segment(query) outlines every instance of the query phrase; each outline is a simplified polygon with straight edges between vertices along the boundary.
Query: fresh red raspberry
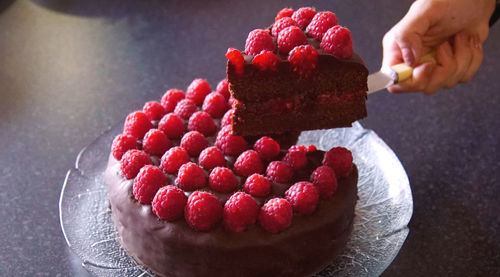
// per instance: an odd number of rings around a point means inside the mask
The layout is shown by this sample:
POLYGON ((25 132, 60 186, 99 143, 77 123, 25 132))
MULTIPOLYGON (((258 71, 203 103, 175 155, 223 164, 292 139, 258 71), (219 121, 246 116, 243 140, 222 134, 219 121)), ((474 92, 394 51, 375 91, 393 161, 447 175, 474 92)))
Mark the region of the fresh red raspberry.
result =
POLYGON ((167 152, 165 152, 161 159, 160 167, 167 173, 176 173, 182 165, 190 161, 189 155, 188 154, 184 148, 180 147, 172 147, 174 148, 170 148, 167 152))
POLYGON ((303 45, 295 47, 291 50, 289 54, 288 59, 291 65, 293 71, 300 75, 301 77, 306 78, 310 77, 315 69, 317 68, 318 60, 318 53, 316 49, 310 45, 303 45))
POLYGON ((263 164, 259 155, 256 151, 252 150, 247 150, 240 155, 236 160, 234 165, 234 169, 237 174, 245 177, 255 173, 262 173, 263 169, 264 169, 263 164))
POLYGON ((260 54, 256 55, 252 61, 252 64, 259 68, 260 71, 271 70, 276 71, 278 68, 279 59, 278 58, 273 52, 269 51, 262 51, 260 54))
POLYGON ((230 95, 228 84, 228 83, 227 79, 222 79, 218 84, 216 88, 216 92, 217 92, 224 96, 224 97, 226 101, 229 99, 230 95))
POLYGON ((111 149, 112 154, 115 159, 120 160, 125 152, 132 149, 137 149, 139 148, 139 144, 134 136, 129 135, 125 134, 120 134, 115 137, 112 143, 112 151, 111 149))
POLYGON ((234 48, 228 48, 227 52, 225 56, 234 67, 237 74, 242 74, 244 71, 244 62, 245 64, 244 58, 241 52, 238 50, 234 48))
POLYGON ((330 167, 326 166, 320 166, 314 170, 310 177, 310 180, 317 188, 321 197, 323 198, 327 198, 333 195, 336 190, 338 185, 334 171, 330 167))
POLYGON ((226 161, 223 153, 221 150, 214 146, 204 149, 200 154, 198 160, 199 160, 199 164, 204 168, 208 170, 210 170, 218 166, 224 166, 226 165, 226 161))
POLYGON ((205 79, 197 78, 196 80, 195 78, 187 88, 186 92, 185 97, 193 101, 198 105, 202 104, 205 97, 207 95, 212 91, 210 86, 209 84, 205 79))
POLYGON ((211 172, 209 176, 209 185, 213 190, 221 192, 230 192, 236 189, 238 183, 236 177, 230 169, 223 167, 215 167, 211 172))
POLYGON ((337 25, 338 21, 334 13, 327 11, 323 11, 315 14, 308 26, 307 25, 306 31, 309 35, 321 41, 324 34, 330 28, 336 25, 337 25))
POLYGON ((178 115, 172 113, 168 113, 170 114, 165 115, 160 121, 158 125, 158 129, 162 131, 166 134, 169 139, 177 139, 181 138, 185 131, 186 131, 184 122, 182 120, 178 115))
POLYGON ((150 129, 145 135, 143 139, 143 150, 147 152, 148 154, 153 155, 160 156, 172 146, 170 141, 163 131, 156 129, 150 129))
POLYGON ((223 151, 224 154, 231 156, 236 156, 240 154, 248 148, 248 145, 245 139, 241 136, 235 136, 231 134, 232 132, 231 126, 224 126, 218 134, 216 140, 216 146, 223 151))
POLYGON ((295 47, 301 45, 307 44, 307 38, 304 32, 300 28, 295 26, 291 26, 286 28, 279 33, 277 41, 280 52, 285 55, 288 55, 291 50, 295 47))
POLYGON ((317 151, 317 149, 315 145, 309 145, 307 148, 307 152, 309 153, 317 151))
POLYGON ((328 166, 334 170, 336 176, 341 177, 347 177, 351 173, 353 166, 353 159, 351 151, 343 147, 335 147, 326 152, 323 159, 323 165, 328 166))
POLYGON ((181 217, 182 217, 187 200, 186 196, 182 190, 172 185, 168 185, 159 189, 154 198, 152 204, 152 210, 155 215, 162 219, 169 221, 173 221, 181 217))
POLYGON ((206 176, 204 171, 196 164, 191 162, 187 162, 180 167, 176 181, 178 187, 185 191, 192 191, 204 187, 206 184, 206 176))
POLYGON ((276 18, 275 16, 275 21, 277 21, 281 19, 281 18, 293 16, 292 15, 294 11, 294 10, 290 8, 284 8, 278 12, 276 18))
POLYGON ((227 109, 227 104, 226 100, 223 95, 217 92, 213 92, 208 95, 207 96, 204 101, 202 106, 202 110, 206 112, 212 116, 214 118, 221 118, 227 109))
POLYGON ((174 110, 174 114, 178 115, 179 116, 183 119, 188 119, 197 109, 196 103, 193 101, 189 99, 183 99, 177 103, 177 105, 174 110))
POLYGON ((168 184, 168 180, 160 168, 152 165, 144 165, 141 169, 135 178, 133 184, 133 194, 135 198, 139 203, 144 204, 151 204, 152 201, 155 195, 160 188, 168 184))
POLYGON ((285 163, 281 161, 274 161, 270 163, 269 164, 266 170, 266 176, 272 181, 279 183, 286 183, 291 180, 293 176, 293 172, 292 168, 285 163))
POLYGON ((228 100, 228 105, 230 108, 234 108, 236 103, 238 102, 234 97, 230 96, 230 98, 228 100))
POLYGON ((307 157, 307 153, 305 149, 303 150, 289 150, 285 156, 284 155, 283 161, 289 165, 293 170, 299 170, 303 168, 307 165, 308 160, 307 157))
POLYGON ((289 149, 288 151, 303 151, 309 153, 316 151, 317 151, 317 149, 315 145, 311 145, 307 146, 303 145, 292 145, 289 149))
POLYGON ((311 21, 315 15, 317 11, 313 8, 309 7, 303 7, 294 12, 291 17, 297 24, 296 26, 300 27, 301 29, 305 29, 311 21))
POLYGON ((245 46, 245 53, 248 55, 252 55, 254 56, 260 53, 264 50, 273 51, 275 50, 275 45, 273 40, 270 35, 268 30, 256 29, 249 33, 245 46))
POLYGON ((143 107, 143 111, 151 121, 158 120, 160 120, 164 115, 166 113, 164 108, 159 102, 155 101, 149 101, 148 103, 147 101, 143 107))
POLYGON ((189 119, 188 126, 188 130, 191 131, 198 131, 204 135, 206 136, 210 136, 214 134, 216 130, 216 127, 214 121, 211 116, 207 113, 202 111, 201 111, 194 113, 189 119))
POLYGON ((130 135, 138 139, 142 139, 144 135, 149 129, 153 128, 153 125, 145 113, 141 111, 135 111, 127 116, 124 125, 123 133, 130 135))
POLYGON ((133 149, 127 151, 122 157, 120 161, 120 166, 122 174, 128 179, 134 178, 139 172, 141 168, 145 165, 152 164, 152 162, 150 158, 145 152, 140 150, 133 149))
POLYGON ((232 123, 232 118, 234 114, 234 109, 229 109, 224 115, 221 121, 221 127, 230 126, 232 123))
POLYGON ((256 141, 253 147, 259 154, 262 159, 265 160, 270 160, 275 157, 280 153, 280 145, 274 139, 265 136, 260 138, 260 139, 256 141))
POLYGON ((342 59, 347 58, 351 56, 353 52, 353 42, 351 36, 350 30, 342 26, 336 25, 329 29, 324 35, 320 45, 321 49, 326 52, 331 54, 337 58, 342 59))
POLYGON ((207 147, 208 146, 208 142, 206 138, 200 132, 196 131, 191 131, 187 133, 186 133, 181 140, 180 145, 183 148, 187 151, 189 155, 195 157, 199 155, 201 151, 207 147))
POLYGON ((203 231, 208 231, 221 219, 223 211, 223 206, 219 199, 211 193, 199 191, 195 191, 188 198, 186 207, 184 212, 186 221, 190 226, 196 230, 203 231))
POLYGON ((223 215, 223 221, 225 226, 229 229, 236 232, 241 232, 243 231, 256 222, 259 212, 259 208, 254 198, 247 194, 243 192, 237 192, 230 197, 224 206, 223 215))
POLYGON ((275 37, 278 37, 279 33, 284 29, 291 26, 298 26, 297 23, 297 22, 290 17, 283 17, 274 23, 271 30, 271 34, 275 37))
POLYGON ((169 90, 165 93, 161 99, 161 104, 164 108, 166 113, 168 113, 173 112, 177 104, 180 100, 184 99, 185 96, 183 91, 175 88, 169 90))
POLYGON ((273 198, 268 201, 261 207, 260 212, 258 217, 260 225, 269 232, 273 233, 277 233, 286 229, 291 225, 293 214, 293 210, 291 204, 286 199, 280 198, 273 198))
POLYGON ((263 197, 267 196, 270 192, 271 188, 271 184, 269 180, 265 177, 263 175, 257 174, 251 174, 246 180, 244 184, 244 191, 252 195, 253 196, 259 197, 263 197))
POLYGON ((316 208, 318 202, 319 194, 317 188, 312 183, 308 182, 298 182, 292 186, 285 192, 285 196, 287 200, 292 204, 293 210, 301 214, 309 214, 313 212, 316 208))

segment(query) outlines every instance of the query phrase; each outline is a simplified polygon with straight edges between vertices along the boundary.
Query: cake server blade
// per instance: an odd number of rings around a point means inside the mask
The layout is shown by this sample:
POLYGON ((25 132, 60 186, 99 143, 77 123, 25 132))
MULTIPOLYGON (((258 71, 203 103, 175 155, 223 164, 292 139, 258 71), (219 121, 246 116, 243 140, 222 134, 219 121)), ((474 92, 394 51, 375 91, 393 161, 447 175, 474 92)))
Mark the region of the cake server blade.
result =
POLYGON ((394 84, 395 82, 395 78, 391 75, 380 71, 369 75, 368 78, 367 85, 368 83, 368 94, 384 89, 394 84))

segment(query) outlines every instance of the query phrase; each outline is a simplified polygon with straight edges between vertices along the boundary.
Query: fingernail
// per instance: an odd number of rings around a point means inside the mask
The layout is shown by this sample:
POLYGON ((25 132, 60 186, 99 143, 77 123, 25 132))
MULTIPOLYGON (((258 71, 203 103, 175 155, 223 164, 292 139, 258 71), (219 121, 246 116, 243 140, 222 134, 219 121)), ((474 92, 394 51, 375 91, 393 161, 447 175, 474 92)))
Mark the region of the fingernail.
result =
POLYGON ((406 63, 411 66, 412 65, 414 64, 415 60, 415 58, 411 49, 409 48, 403 48, 402 51, 402 55, 405 62, 406 63))

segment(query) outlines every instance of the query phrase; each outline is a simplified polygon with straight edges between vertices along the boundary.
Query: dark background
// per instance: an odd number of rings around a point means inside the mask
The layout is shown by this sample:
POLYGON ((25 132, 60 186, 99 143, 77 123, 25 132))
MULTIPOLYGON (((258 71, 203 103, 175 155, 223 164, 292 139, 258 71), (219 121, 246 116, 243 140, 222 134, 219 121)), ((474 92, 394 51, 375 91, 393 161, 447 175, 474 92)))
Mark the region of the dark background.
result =
MULTIPOLYGON (((254 28, 267 26, 272 22, 277 11, 286 6, 296 8, 308 5, 335 12, 341 24, 351 28, 357 52, 364 58, 370 71, 377 70, 381 62, 381 41, 383 34, 405 14, 412 1, 386 0, 372 1, 189 1, 0 1, 0 276, 86 276, 78 258, 74 257, 66 246, 59 224, 58 199, 66 171, 71 168, 80 149, 135 109, 140 109, 145 101, 160 98, 166 89, 176 87, 183 89, 196 77, 204 77, 214 86, 224 77, 225 51, 230 46, 242 49, 248 32, 254 28)), ((491 30, 490 36, 484 46, 485 61, 472 82, 429 96, 418 94, 392 95, 384 91, 371 95, 368 102, 369 117, 361 123, 378 133, 399 156, 408 173, 414 196, 414 212, 407 241, 384 276, 491 276, 500 274, 499 204, 500 188, 499 117, 500 83, 499 79, 500 45, 500 21, 491 30)))

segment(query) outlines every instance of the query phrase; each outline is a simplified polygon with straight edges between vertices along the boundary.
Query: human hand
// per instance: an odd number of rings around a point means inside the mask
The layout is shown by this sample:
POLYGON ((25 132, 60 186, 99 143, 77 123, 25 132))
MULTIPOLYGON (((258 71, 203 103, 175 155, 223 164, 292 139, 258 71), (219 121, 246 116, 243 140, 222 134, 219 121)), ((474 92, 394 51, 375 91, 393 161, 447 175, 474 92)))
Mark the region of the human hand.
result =
POLYGON ((489 29, 488 22, 495 7, 495 0, 418 0, 413 3, 408 12, 401 21, 396 24, 383 38, 383 61, 382 66, 386 67, 404 62, 414 67, 413 75, 410 79, 388 88, 389 91, 394 93, 412 91, 421 91, 427 94, 433 94, 442 87, 450 88, 461 82, 468 82, 478 70, 483 58, 482 46, 488 35, 489 29), (431 51, 435 51, 436 63, 428 62, 418 64, 419 57, 431 51))

